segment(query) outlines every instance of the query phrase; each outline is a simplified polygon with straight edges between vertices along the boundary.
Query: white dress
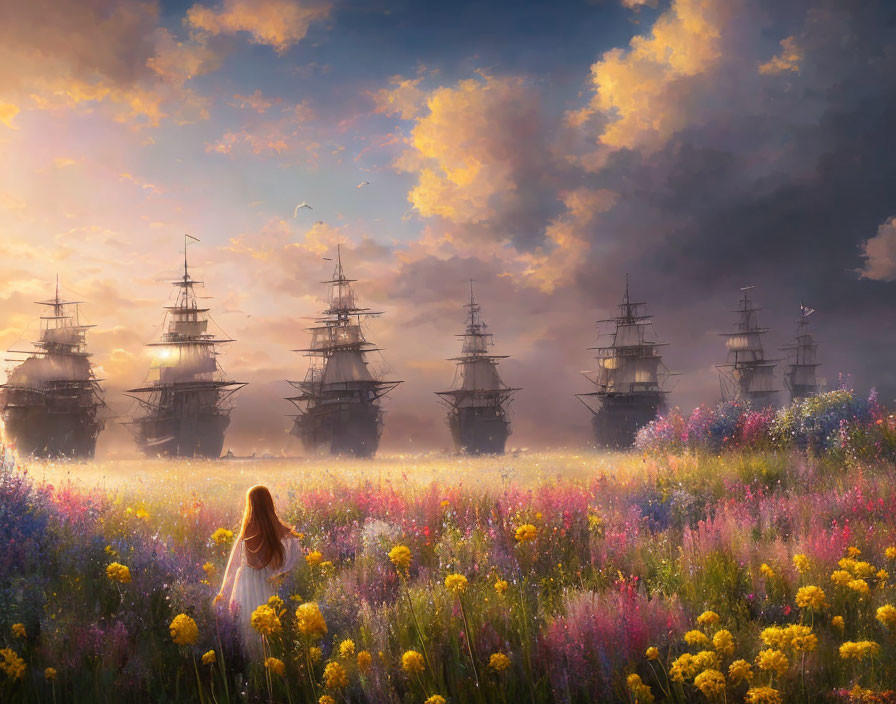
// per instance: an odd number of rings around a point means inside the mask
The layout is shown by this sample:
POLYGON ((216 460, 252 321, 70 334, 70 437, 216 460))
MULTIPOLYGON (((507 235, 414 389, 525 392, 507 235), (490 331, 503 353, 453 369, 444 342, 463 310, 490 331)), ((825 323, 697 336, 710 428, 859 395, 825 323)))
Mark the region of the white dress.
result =
POLYGON ((254 656, 261 653, 261 642, 258 634, 251 626, 251 614, 258 606, 266 603, 276 592, 272 579, 291 570, 303 554, 299 541, 295 536, 287 535, 283 541, 283 563, 275 569, 269 565, 261 569, 250 566, 247 561, 247 552, 243 544, 245 540, 238 540, 231 551, 221 589, 222 603, 232 611, 237 608, 239 629, 245 645, 254 656))

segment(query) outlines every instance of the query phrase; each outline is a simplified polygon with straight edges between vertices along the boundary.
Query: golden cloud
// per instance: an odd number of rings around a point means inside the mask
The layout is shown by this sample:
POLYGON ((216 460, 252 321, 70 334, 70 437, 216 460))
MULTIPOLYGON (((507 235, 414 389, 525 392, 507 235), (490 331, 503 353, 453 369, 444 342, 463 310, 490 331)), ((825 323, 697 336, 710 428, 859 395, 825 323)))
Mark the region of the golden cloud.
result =
POLYGON ((686 101, 682 101, 683 80, 705 74, 717 66, 723 57, 724 35, 739 15, 740 2, 736 0, 673 0, 672 4, 654 23, 649 34, 632 37, 628 49, 612 49, 591 67, 591 81, 594 94, 588 106, 568 114, 568 122, 573 126, 581 126, 597 113, 607 119, 597 140, 610 148, 638 148, 651 149, 660 145, 667 137, 687 124, 689 117, 686 101))
POLYGON ((372 96, 376 111, 389 115, 396 115, 405 120, 415 119, 422 111, 426 102, 426 93, 419 87, 422 77, 412 79, 396 76, 390 80, 391 87, 382 89, 373 93, 372 96))
POLYGON ((799 72, 800 63, 803 57, 802 51, 798 44, 794 36, 789 36, 780 42, 782 48, 781 53, 759 66, 759 73, 765 75, 772 74, 779 74, 785 72, 799 72))
POLYGON ((306 37, 311 23, 324 19, 329 15, 330 5, 326 3, 308 5, 290 0, 225 0, 219 8, 214 9, 198 4, 192 6, 187 13, 186 21, 194 29, 213 35, 231 35, 242 32, 249 33, 251 42, 271 46, 280 54, 306 37))

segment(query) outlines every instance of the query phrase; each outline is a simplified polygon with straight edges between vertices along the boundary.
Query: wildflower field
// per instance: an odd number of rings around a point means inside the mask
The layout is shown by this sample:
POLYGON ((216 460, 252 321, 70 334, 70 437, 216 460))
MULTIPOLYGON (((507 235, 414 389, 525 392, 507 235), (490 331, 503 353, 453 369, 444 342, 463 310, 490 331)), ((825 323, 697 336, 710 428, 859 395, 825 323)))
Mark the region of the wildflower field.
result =
POLYGON ((0 702, 367 702, 432 704, 478 702, 896 702, 896 477, 892 420, 878 404, 833 391, 814 408, 790 408, 788 436, 776 415, 759 428, 750 410, 704 409, 705 427, 726 425, 714 447, 673 412, 641 435, 639 450, 627 454, 536 453, 477 459, 440 455, 383 458, 372 461, 128 462, 89 465, 8 463, 0 475, 0 702), (239 648, 232 616, 213 604, 249 485, 260 482, 270 486, 282 516, 299 531, 306 558, 279 586, 279 596, 254 611, 253 625, 264 638, 264 658, 251 660, 239 648), (805 439, 824 422, 817 445, 805 439))

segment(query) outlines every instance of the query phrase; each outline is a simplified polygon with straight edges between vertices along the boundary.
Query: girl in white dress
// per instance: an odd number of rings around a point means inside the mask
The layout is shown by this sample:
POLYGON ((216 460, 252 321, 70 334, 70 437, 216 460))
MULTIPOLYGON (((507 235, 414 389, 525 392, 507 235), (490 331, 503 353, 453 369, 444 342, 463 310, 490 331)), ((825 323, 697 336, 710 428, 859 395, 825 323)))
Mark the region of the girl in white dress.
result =
POLYGON ((281 521, 276 513, 270 492, 265 486, 257 485, 247 491, 245 510, 240 530, 231 552, 225 572, 221 589, 215 599, 215 604, 222 604, 237 612, 240 633, 249 652, 255 655, 261 654, 261 638, 252 628, 250 623, 252 612, 260 605, 265 604, 276 592, 274 581, 279 575, 289 572, 302 556, 300 543, 293 529, 281 521))

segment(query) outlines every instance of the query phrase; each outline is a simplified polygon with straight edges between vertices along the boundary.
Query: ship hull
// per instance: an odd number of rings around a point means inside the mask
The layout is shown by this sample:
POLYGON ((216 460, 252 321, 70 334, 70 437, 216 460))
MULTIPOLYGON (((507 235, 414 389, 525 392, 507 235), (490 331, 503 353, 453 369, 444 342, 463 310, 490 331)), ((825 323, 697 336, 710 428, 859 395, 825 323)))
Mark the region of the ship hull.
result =
POLYGON ((306 451, 313 453, 369 458, 376 454, 382 429, 382 411, 378 405, 370 403, 345 402, 327 404, 307 409, 297 417, 291 433, 300 438, 306 451))
POLYGON ((136 421, 136 440, 143 454, 149 457, 186 457, 216 459, 222 455, 225 433, 230 421, 228 415, 217 413, 207 413, 188 417, 150 416, 136 421))
POLYGON ((753 409, 758 410, 777 407, 778 391, 747 391, 742 393, 742 398, 748 401, 753 409))
POLYGON ((97 436, 102 427, 102 423, 93 418, 74 413, 53 413, 45 407, 9 407, 4 414, 6 432, 10 440, 15 442, 17 452, 21 455, 29 455, 40 458, 59 458, 88 459, 94 456, 97 436))
POLYGON ((463 453, 475 455, 488 454, 503 454, 510 431, 509 423, 503 414, 490 407, 482 408, 461 408, 452 410, 448 416, 448 422, 456 450, 463 453))
POLYGON ((647 424, 655 419, 664 405, 663 396, 659 394, 638 394, 636 395, 608 395, 600 399, 599 406, 593 408, 592 427, 596 447, 607 449, 627 449, 633 445, 638 431, 647 424))

